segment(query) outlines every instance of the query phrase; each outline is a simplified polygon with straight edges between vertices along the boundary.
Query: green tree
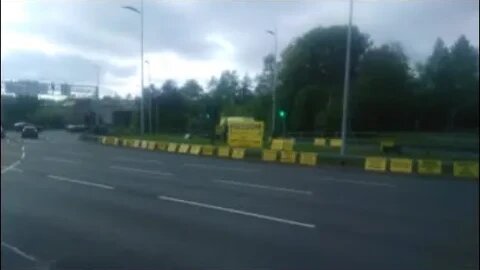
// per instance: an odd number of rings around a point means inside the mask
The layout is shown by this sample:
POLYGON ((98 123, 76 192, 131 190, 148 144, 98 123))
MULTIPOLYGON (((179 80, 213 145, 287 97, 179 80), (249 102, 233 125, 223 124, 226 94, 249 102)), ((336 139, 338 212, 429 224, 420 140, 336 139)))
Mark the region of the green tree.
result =
POLYGON ((195 100, 199 98, 203 92, 203 88, 200 86, 196 80, 190 79, 191 80, 187 80, 184 84, 179 90, 181 94, 185 96, 186 98, 191 100, 195 100))

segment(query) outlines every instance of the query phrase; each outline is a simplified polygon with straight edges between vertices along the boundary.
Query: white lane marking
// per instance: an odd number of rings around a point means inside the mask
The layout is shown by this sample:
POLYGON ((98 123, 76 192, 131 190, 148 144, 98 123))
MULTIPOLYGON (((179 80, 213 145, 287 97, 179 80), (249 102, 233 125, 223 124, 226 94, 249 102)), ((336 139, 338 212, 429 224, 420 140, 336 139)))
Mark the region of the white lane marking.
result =
POLYGON ((358 180, 338 179, 331 177, 326 177, 318 180, 325 181, 329 181, 343 183, 355 184, 371 186, 380 186, 392 188, 396 188, 396 185, 387 183, 374 182, 358 180))
POLYGON ((23 173, 24 171, 22 169, 15 167, 13 167, 9 170, 13 172, 23 173))
POLYGON ((9 171, 10 170, 14 169, 15 167, 19 165, 21 160, 18 160, 14 162, 8 166, 7 166, 3 168, 2 169, 1 174, 3 174, 9 171))
POLYGON ((234 167, 230 167, 214 166, 205 164, 197 163, 185 163, 182 165, 189 167, 193 167, 206 169, 225 170, 243 172, 256 172, 259 170, 252 169, 238 168, 234 167))
POLYGON ((299 226, 313 229, 313 228, 317 227, 313 224, 305 223, 286 219, 254 213, 236 209, 223 207, 202 203, 191 201, 165 196, 158 196, 159 199, 162 200, 180 203, 194 206, 212 209, 241 215, 253 217, 266 220, 282 223, 299 226))
POLYGON ((16 254, 28 260, 35 262, 37 262, 37 259, 34 257, 22 251, 16 247, 13 246, 7 243, 2 241, 1 244, 4 247, 10 250, 16 254))
POLYGON ((79 153, 71 151, 62 151, 63 153, 68 154, 75 156, 82 157, 92 157, 92 154, 86 153, 79 153))
POLYGON ((263 189, 275 191, 296 193, 307 195, 312 195, 312 191, 303 190, 299 190, 288 188, 271 186, 254 184, 250 183, 241 182, 224 180, 211 180, 214 182, 239 186, 243 186, 247 187, 263 189))
POLYGON ((73 160, 61 158, 55 157, 45 157, 42 159, 49 161, 59 162, 73 164, 78 164, 81 162, 79 161, 73 160))
POLYGON ((147 170, 135 168, 118 166, 110 166, 110 169, 120 170, 134 172, 138 172, 143 173, 156 175, 169 176, 173 175, 172 173, 153 170, 147 170))
POLYGON ((22 152, 21 159, 24 159, 26 154, 25 153, 25 146, 22 146, 21 150, 22 148, 22 152))
POLYGON ((48 178, 55 180, 69 182, 83 185, 96 187, 106 189, 112 190, 115 189, 114 187, 102 184, 84 181, 78 180, 73 179, 65 177, 52 175, 48 175, 48 178))
POLYGON ((137 159, 125 157, 117 157, 113 159, 119 161, 133 162, 140 163, 148 163, 159 164, 159 165, 164 163, 161 161, 148 159, 142 160, 144 159, 137 159))

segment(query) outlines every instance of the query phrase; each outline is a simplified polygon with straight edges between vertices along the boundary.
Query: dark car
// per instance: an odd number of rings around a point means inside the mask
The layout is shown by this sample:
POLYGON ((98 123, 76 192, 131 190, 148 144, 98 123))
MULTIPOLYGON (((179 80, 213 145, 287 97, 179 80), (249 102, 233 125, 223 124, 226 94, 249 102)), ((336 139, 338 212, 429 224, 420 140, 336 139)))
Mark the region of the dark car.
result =
POLYGON ((23 138, 33 138, 37 139, 38 137, 38 132, 37 128, 33 126, 28 125, 23 128, 21 136, 23 138))
POLYGON ((14 129, 19 132, 22 132, 24 127, 31 124, 28 123, 26 122, 18 122, 14 124, 14 129))

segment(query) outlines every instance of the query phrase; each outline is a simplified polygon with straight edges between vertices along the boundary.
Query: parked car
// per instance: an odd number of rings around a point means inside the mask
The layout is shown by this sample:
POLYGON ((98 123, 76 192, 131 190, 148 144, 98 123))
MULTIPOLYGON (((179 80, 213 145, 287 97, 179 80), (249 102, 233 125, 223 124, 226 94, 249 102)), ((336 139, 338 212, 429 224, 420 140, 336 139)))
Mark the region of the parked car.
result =
POLYGON ((18 122, 14 124, 14 129, 19 132, 22 132, 24 127, 31 124, 28 123, 26 122, 21 121, 23 122, 18 122))
POLYGON ((32 138, 37 139, 38 137, 38 132, 37 128, 31 125, 28 125, 23 128, 21 135, 22 138, 32 138))

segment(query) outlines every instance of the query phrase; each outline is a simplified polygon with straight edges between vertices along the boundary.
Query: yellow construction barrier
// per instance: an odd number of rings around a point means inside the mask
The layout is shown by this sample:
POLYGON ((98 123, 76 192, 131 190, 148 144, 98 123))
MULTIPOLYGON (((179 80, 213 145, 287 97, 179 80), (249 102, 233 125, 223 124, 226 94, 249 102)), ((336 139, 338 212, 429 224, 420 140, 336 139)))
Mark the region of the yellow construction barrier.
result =
POLYGON ((201 145, 192 145, 190 149, 190 154, 197 155, 199 155, 201 151, 201 147, 202 149, 201 145))
POLYGON ((191 145, 185 144, 180 144, 178 151, 178 153, 184 153, 182 154, 188 153, 190 146, 191 145))
POLYGON ((245 154, 245 149, 241 148, 234 148, 232 149, 232 153, 231 155, 232 159, 243 159, 245 154))
POLYGON ((325 138, 318 137, 320 138, 314 138, 314 146, 319 146, 323 147, 327 145, 327 139, 325 138))
POLYGON ((479 164, 478 162, 470 161, 455 161, 453 164, 453 172, 454 176, 459 177, 464 177, 479 178, 479 164))
POLYGON ((215 147, 211 145, 204 145, 202 149, 202 155, 209 156, 213 155, 215 147))
POLYGON ((305 165, 314 166, 317 164, 317 160, 318 154, 316 153, 305 152, 301 152, 300 155, 300 164, 305 165))
POLYGON ((296 162, 296 158, 297 154, 295 151, 281 151, 280 156, 280 162, 285 163, 294 163, 296 162))
POLYGON ((284 139, 283 142, 283 150, 289 151, 293 151, 294 147, 295 141, 294 139, 284 139))
POLYGON ((156 146, 156 142, 154 141, 148 141, 147 148, 147 149, 152 151, 155 150, 156 146))
POLYGON ((277 150, 270 150, 266 149, 262 151, 262 160, 267 161, 276 161, 277 159, 277 150))
POLYGON ((413 169, 413 161, 412 159, 400 158, 391 158, 390 161, 390 170, 391 172, 406 173, 412 173, 413 169))
POLYGON ((230 147, 226 146, 222 147, 218 147, 217 154, 220 157, 229 157, 230 155, 230 147))
POLYGON ((380 142, 380 151, 383 151, 384 147, 391 147, 395 146, 395 141, 393 140, 384 140, 380 142))
POLYGON ((342 145, 342 140, 340 139, 330 139, 329 142, 329 146, 332 147, 341 147, 342 145))
POLYGON ((156 144, 156 149, 161 151, 165 151, 167 149, 168 145, 168 143, 161 141, 157 141, 156 144))
POLYGON ((279 150, 279 151, 283 149, 283 140, 281 139, 273 139, 271 143, 271 150, 279 150))
POLYGON ((143 149, 147 149, 148 147, 148 141, 144 140, 142 140, 141 143, 140 147, 143 149))
POLYGON ((418 160, 418 167, 417 169, 419 174, 433 174, 438 175, 442 173, 442 162, 439 160, 418 160))
POLYGON ((366 157, 365 160, 365 170, 376 171, 382 171, 380 172, 386 171, 387 163, 387 162, 386 158, 380 157, 366 157))
POLYGON ((176 152, 177 150, 177 148, 178 144, 176 143, 169 143, 167 149, 168 152, 176 152))
POLYGON ((140 146, 140 140, 133 140, 133 142, 131 146, 135 148, 139 148, 140 146))

